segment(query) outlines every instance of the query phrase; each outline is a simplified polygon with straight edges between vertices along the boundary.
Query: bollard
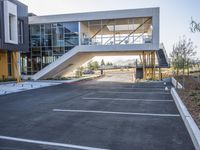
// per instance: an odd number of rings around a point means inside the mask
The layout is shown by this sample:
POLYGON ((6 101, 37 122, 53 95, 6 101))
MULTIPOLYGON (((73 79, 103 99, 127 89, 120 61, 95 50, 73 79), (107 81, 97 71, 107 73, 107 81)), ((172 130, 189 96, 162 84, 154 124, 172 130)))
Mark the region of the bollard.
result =
POLYGON ((168 87, 165 87, 165 91, 168 91, 169 90, 168 87))

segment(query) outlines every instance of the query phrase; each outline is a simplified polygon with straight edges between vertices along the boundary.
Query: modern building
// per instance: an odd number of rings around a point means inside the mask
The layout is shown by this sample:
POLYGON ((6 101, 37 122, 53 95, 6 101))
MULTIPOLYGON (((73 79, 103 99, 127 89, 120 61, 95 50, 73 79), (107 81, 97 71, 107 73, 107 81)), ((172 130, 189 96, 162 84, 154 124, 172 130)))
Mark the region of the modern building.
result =
POLYGON ((142 9, 119 10, 85 13, 70 14, 41 16, 36 16, 32 14, 29 18, 30 42, 30 52, 22 54, 22 73, 26 75, 31 75, 34 80, 41 79, 64 76, 68 73, 95 56, 104 56, 127 55, 140 55, 142 66, 137 65, 137 70, 139 77, 146 78, 149 76, 153 78, 156 68, 168 67, 168 63, 164 47, 160 48, 159 33, 159 8, 146 8, 142 9))
POLYGON ((28 51, 29 47, 29 41, 28 20, 28 7, 25 5, 16 0, 0 0, 0 80, 5 79, 11 78, 18 79, 19 81, 20 75, 20 52, 24 51, 28 51))

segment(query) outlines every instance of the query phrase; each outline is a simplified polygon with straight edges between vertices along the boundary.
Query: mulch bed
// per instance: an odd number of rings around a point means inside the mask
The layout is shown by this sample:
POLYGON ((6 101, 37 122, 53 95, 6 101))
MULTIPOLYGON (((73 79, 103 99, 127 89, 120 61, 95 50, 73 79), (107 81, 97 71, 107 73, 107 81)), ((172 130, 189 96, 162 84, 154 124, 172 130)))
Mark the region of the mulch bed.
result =
POLYGON ((183 85, 185 89, 177 90, 178 93, 181 98, 189 111, 193 118, 197 124, 200 129, 200 83, 197 82, 193 77, 189 76, 177 76, 179 77, 175 77, 177 81, 183 85))

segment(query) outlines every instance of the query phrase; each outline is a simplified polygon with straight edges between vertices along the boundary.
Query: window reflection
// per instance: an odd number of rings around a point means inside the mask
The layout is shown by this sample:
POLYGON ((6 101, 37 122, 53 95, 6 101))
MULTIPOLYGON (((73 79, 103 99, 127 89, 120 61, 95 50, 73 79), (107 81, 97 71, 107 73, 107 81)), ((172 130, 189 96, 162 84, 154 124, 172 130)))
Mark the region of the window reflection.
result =
POLYGON ((81 25, 81 44, 84 45, 100 45, 127 44, 138 44, 151 43, 152 41, 152 18, 150 17, 146 17, 142 18, 135 18, 119 19, 105 20, 101 20, 89 21, 81 22, 80 27, 81 25))
POLYGON ((139 44, 152 43, 152 34, 153 30, 152 25, 152 17, 140 17, 136 18, 114 19, 88 21, 80 22, 80 32, 78 22, 51 23, 47 24, 40 24, 30 25, 30 53, 24 55, 23 61, 28 64, 23 65, 28 67, 25 70, 27 74, 33 74, 37 72, 49 64, 54 61, 65 53, 69 51, 74 47, 79 44, 79 31, 80 33, 80 40, 81 45, 111 45, 139 44), (24 59, 27 59, 26 62, 24 59))
POLYGON ((24 68, 23 70, 23 74, 33 74, 37 72, 49 64, 54 61, 65 53, 72 49, 75 46, 79 44, 78 26, 78 22, 69 22, 65 23, 58 23, 44 24, 30 25, 30 42, 31 40, 30 47, 30 53, 24 54, 23 55, 23 62, 27 64, 22 65, 24 66, 23 67, 27 67, 26 69, 24 68))

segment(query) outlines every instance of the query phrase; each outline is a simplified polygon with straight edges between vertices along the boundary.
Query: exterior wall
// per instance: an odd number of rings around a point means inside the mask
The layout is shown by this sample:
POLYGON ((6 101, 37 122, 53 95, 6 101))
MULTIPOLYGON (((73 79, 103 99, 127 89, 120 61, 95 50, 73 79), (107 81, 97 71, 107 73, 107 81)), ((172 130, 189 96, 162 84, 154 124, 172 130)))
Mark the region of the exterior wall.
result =
POLYGON ((8 51, 0 51, 0 80, 5 79, 11 78, 16 79, 20 76, 20 73, 18 68, 20 56, 19 58, 19 52, 9 52, 10 53, 11 61, 10 68, 11 66, 11 75, 9 75, 8 63, 8 51))
POLYGON ((17 51, 11 53, 12 61, 12 78, 16 79, 19 78, 21 73, 20 74, 20 69, 19 65, 20 61, 19 63, 20 59, 20 57, 19 52, 15 52, 17 51))
MULTIPOLYGON (((153 35, 152 47, 155 47, 154 51, 155 50, 159 50, 159 15, 160 11, 159 8, 155 7, 157 8, 148 8, 140 9, 120 10, 107 11, 97 12, 90 12, 86 13, 68 14, 59 15, 39 16, 35 16, 29 17, 29 24, 35 24, 48 23, 65 22, 69 22, 74 21, 81 22, 95 20, 117 19, 128 18, 148 17, 152 17, 153 35)), ((80 27, 82 26, 80 23, 80 27)))
MULTIPOLYGON (((28 19, 28 7, 25 5, 16 0, 0 0, 0 29, 1 33, 0 38, 0 48, 1 50, 10 51, 16 50, 19 51, 28 51, 29 45, 29 36, 28 19), (14 43, 16 42, 10 43, 6 42, 6 35, 8 34, 5 29, 7 28, 7 26, 5 27, 6 24, 4 20, 6 20, 5 18, 5 14, 3 14, 7 11, 4 11, 4 2, 7 1, 8 1, 16 5, 17 9, 17 20, 21 20, 23 23, 23 33, 24 39, 23 43, 14 43)), ((18 34, 18 31, 17 32, 18 34)))
MULTIPOLYGON (((113 11, 93 12, 86 13, 68 14, 61 15, 39 16, 29 16, 30 32, 30 43, 31 45, 29 53, 23 54, 27 60, 31 60, 29 64, 28 69, 22 69, 27 70, 25 74, 34 74, 46 67, 49 64, 45 63, 43 65, 43 60, 48 57, 51 57, 51 63, 57 59, 65 53, 71 53, 67 50, 74 51, 78 47, 82 52, 87 53, 106 53, 113 52, 117 53, 124 52, 132 52, 136 54, 140 52, 147 51, 152 51, 159 50, 159 8, 146 8, 142 9, 120 10, 113 11), (65 35, 60 39, 60 43, 62 40, 64 44, 57 47, 64 52, 56 55, 54 53, 54 38, 51 38, 51 44, 47 46, 40 44, 44 41, 50 41, 45 39, 46 36, 45 31, 46 25, 50 25, 54 28, 60 24, 65 23, 69 23, 74 22, 78 23, 78 36, 79 41, 72 47, 74 49, 66 49, 66 45, 68 44, 65 39, 65 35), (32 34, 32 28, 35 26, 40 26, 38 35, 32 34), (37 36, 39 40, 35 40, 37 36), (47 54, 46 52, 50 52, 47 54)), ((68 37, 68 41, 73 40, 73 37, 68 37)))
POLYGON ((16 4, 9 2, 11 1, 6 1, 2 2, 4 3, 4 11, 3 9, 4 17, 4 34, 5 32, 4 37, 5 43, 16 44, 18 44, 18 35, 17 28, 18 30, 17 21, 18 21, 17 18, 17 5, 14 5, 16 4))
POLYGON ((37 73, 37 72, 45 67, 76 46, 79 45, 79 27, 78 22, 57 22, 59 23, 39 24, 30 25, 30 52, 28 53, 23 53, 22 56, 22 74, 32 74, 37 73))
POLYGON ((3 21, 4 23, 3 19, 4 21, 3 17, 4 19, 3 14, 3 4, 2 0, 0 0, 0 50, 2 48, 3 42, 3 21))
POLYGON ((10 78, 19 79, 20 77, 20 67, 19 63, 20 58, 19 55, 21 51, 28 51, 29 45, 29 38, 28 17, 28 7, 25 5, 16 0, 0 0, 0 79, 4 78, 5 79, 10 78), (10 38, 10 30, 12 33, 13 39, 10 38), (8 20, 12 18, 13 20, 11 21, 8 20), (12 22, 11 27, 10 25, 10 22, 12 22), (20 22, 20 26, 18 25, 20 22))

